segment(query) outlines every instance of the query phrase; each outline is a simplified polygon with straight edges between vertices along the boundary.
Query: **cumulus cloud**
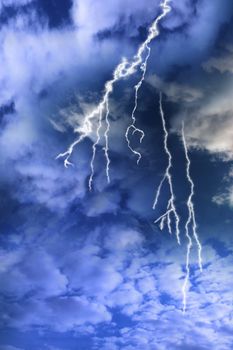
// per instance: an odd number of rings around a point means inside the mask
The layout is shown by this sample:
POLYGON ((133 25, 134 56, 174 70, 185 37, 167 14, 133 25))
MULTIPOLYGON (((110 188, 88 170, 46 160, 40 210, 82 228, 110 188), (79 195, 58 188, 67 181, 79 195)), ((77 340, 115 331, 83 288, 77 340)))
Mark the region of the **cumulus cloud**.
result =
MULTIPOLYGON (((94 325, 98 323, 111 321, 110 305, 125 305, 124 296, 127 289, 130 304, 135 303, 138 293, 131 284, 123 284, 123 278, 122 271, 125 261, 129 259, 127 247, 133 248, 142 241, 141 234, 119 226, 119 237, 124 232, 128 238, 123 242, 122 236, 121 243, 117 249, 121 249, 121 254, 113 260, 111 252, 115 249, 114 240, 118 230, 116 226, 113 230, 107 231, 106 240, 101 247, 100 242, 100 229, 97 234, 89 235, 83 243, 81 238, 76 239, 76 247, 67 245, 62 258, 56 254, 48 252, 49 246, 30 251, 32 247, 30 242, 28 249, 17 248, 12 254, 2 250, 1 257, 5 263, 1 270, 1 278, 2 282, 0 292, 3 298, 11 296, 19 300, 13 303, 4 303, 5 316, 9 324, 20 329, 27 329, 33 326, 43 326, 61 332, 73 329, 77 326, 88 324, 94 325), (103 249, 109 252, 103 257, 103 249), (109 243, 113 239, 112 245, 109 243), (121 303, 119 297, 121 293, 121 303)), ((52 246, 55 251, 56 244, 54 240, 52 246)))
POLYGON ((70 282, 70 287, 75 290, 80 290, 84 292, 87 296, 96 298, 101 299, 107 295, 119 285, 122 281, 122 277, 115 265, 111 260, 102 258, 97 256, 95 249, 92 253, 88 248, 86 252, 85 249, 81 251, 76 251, 68 256, 66 260, 66 265, 64 268, 69 278, 70 282))
POLYGON ((175 82, 166 82, 161 79, 156 75, 152 75, 147 78, 147 81, 152 85, 150 86, 154 87, 164 93, 165 93, 169 100, 173 101, 174 102, 185 102, 190 103, 195 101, 203 97, 203 92, 200 90, 191 86, 190 86, 183 84, 179 84, 175 82))
POLYGON ((1 275, 2 282, 0 292, 4 295, 22 297, 30 292, 46 297, 49 296, 59 295, 66 291, 66 286, 68 283, 66 276, 62 274, 56 266, 51 256, 49 256, 44 250, 28 253, 30 252, 21 250, 17 251, 13 254, 2 250, 1 254, 1 258, 5 261, 4 268, 2 268, 1 275), (37 269, 39 265, 41 269, 37 269), (19 285, 21 289, 17 289, 19 285))
POLYGON ((76 329, 78 326, 90 323, 93 325, 103 322, 108 322, 111 320, 111 316, 104 305, 99 304, 95 302, 90 301, 85 297, 72 296, 70 297, 60 297, 55 299, 51 298, 48 300, 28 300, 23 303, 23 305, 17 302, 9 307, 8 312, 8 320, 12 326, 21 329, 29 329, 33 326, 41 327, 40 326, 60 332, 64 332, 76 329))
POLYGON ((150 19, 152 20, 152 14, 157 14, 158 5, 159 1, 155 2, 147 0, 147 7, 145 4, 139 3, 132 5, 132 0, 121 1, 114 1, 103 7, 100 0, 95 1, 95 4, 90 0, 83 2, 75 1, 73 3, 72 15, 73 15, 74 22, 81 30, 85 35, 92 36, 104 31, 104 30, 114 31, 127 29, 129 35, 137 34, 138 25, 142 25, 150 19))
MULTIPOLYGON (((185 123, 185 132, 188 145, 197 150, 207 151, 212 156, 217 157, 217 159, 226 162, 231 162, 233 158, 233 123, 232 80, 230 76, 226 80, 226 86, 222 87, 221 83, 214 92, 205 87, 202 88, 203 97, 199 103, 195 103, 195 101, 189 105, 183 103, 183 107, 173 120, 173 130, 180 134, 182 119, 185 123)), ((230 173, 227 177, 227 181, 223 180, 226 189, 218 190, 211 200, 218 205, 229 205, 231 208, 233 203, 232 194, 232 177, 230 173)))
POLYGON ((233 49, 232 47, 228 45, 226 48, 227 53, 222 54, 222 56, 218 57, 213 57, 204 63, 203 62, 203 67, 206 71, 210 73, 214 71, 215 70, 219 71, 220 73, 224 73, 228 72, 233 73, 233 49))
POLYGON ((105 241, 105 247, 111 251, 114 252, 114 251, 118 252, 123 251, 134 248, 138 245, 139 247, 143 243, 144 239, 142 235, 136 230, 126 227, 119 225, 115 227, 111 227, 108 235, 106 236, 105 241))
POLYGON ((225 176, 223 182, 226 188, 220 192, 213 196, 212 201, 218 205, 228 205, 231 207, 233 207, 233 188, 232 184, 233 174, 233 168, 231 167, 229 172, 227 176, 225 176))
POLYGON ((178 124, 177 129, 180 125, 180 120, 184 118, 186 126, 186 135, 189 145, 199 149, 204 149, 213 154, 218 154, 223 157, 223 159, 233 159, 233 121, 232 117, 233 105, 231 96, 232 94, 232 85, 231 83, 224 92, 222 91, 217 95, 213 95, 206 101, 190 110, 186 110, 186 114, 182 111, 176 120, 178 124))
POLYGON ((27 160, 26 162, 21 162, 16 166, 16 170, 21 180, 18 188, 14 196, 22 203, 38 203, 43 205, 54 211, 62 211, 69 207, 76 199, 82 199, 86 192, 85 186, 86 172, 80 166, 78 176, 76 174, 74 169, 68 169, 66 173, 63 167, 53 163, 49 164, 44 163, 39 160, 31 162, 27 160), (60 182, 60 186, 58 188, 58 182, 60 182), (30 191, 26 190, 30 188, 30 191))
POLYGON ((228 204, 229 205, 232 207, 233 207, 233 187, 229 187, 231 188, 228 188, 227 192, 226 192, 219 194, 215 195, 213 198, 213 202, 217 204, 218 205, 228 204))
POLYGON ((71 70, 77 67, 77 61, 81 65, 82 60, 75 32, 68 29, 61 31, 50 31, 46 28, 40 28, 36 31, 33 27, 19 29, 13 25, 2 29, 0 34, 1 56, 1 64, 6 68, 1 77, 2 96, 0 102, 14 98, 19 99, 22 95, 27 96, 33 93, 38 93, 48 85, 51 85, 62 76, 67 76, 71 70), (61 56, 61 46, 64 51, 61 56))
MULTIPOLYGON (((215 271, 215 276, 207 274, 197 277, 196 282, 192 281, 192 291, 188 293, 189 309, 185 316, 174 306, 174 299, 172 302, 167 296, 162 293, 148 301, 139 304, 137 308, 130 312, 130 309, 126 309, 133 320, 137 321, 137 326, 122 328, 120 335, 116 337, 98 338, 97 343, 102 345, 107 348, 111 343, 117 349, 125 348, 130 349, 143 349, 151 350, 159 346, 160 349, 174 348, 175 349, 207 349, 214 345, 218 350, 230 348, 233 338, 229 331, 232 317, 231 313, 231 309, 228 303, 230 297, 229 292, 231 288, 231 284, 227 282, 228 277, 225 270, 230 268, 227 262, 228 258, 219 259, 219 268, 215 268, 214 260, 210 265, 210 270, 215 271), (219 285, 216 280, 216 276, 219 276, 219 285), (203 278, 207 284, 201 282, 203 278), (221 319, 220 325, 217 321, 221 319), (171 335, 168 338, 167 334, 171 335), (160 304, 161 300, 163 304, 160 304)), ((167 285, 171 285, 170 292, 173 299, 172 289, 173 283, 169 284, 173 269, 169 272, 165 267, 166 279, 167 285)))
MULTIPOLYGON (((95 1, 95 4, 90 0, 82 2, 75 0, 73 3, 72 14, 74 22, 81 31, 85 38, 101 33, 105 32, 105 38, 110 38, 117 33, 127 31, 128 37, 138 34, 139 27, 148 25, 157 15, 160 2, 156 1, 148 0, 144 3, 138 3, 136 4, 130 0, 123 1, 123 0, 114 1, 103 7, 100 0, 95 1)), ((171 30, 176 30, 192 23, 192 20, 200 20, 201 16, 205 17, 209 13, 214 16, 219 8, 219 4, 216 0, 213 6, 209 6, 207 2, 197 5, 191 0, 181 2, 171 1, 172 12, 164 21, 163 26, 171 30)), ((223 16, 226 15, 227 4, 225 1, 221 6, 223 16)))
POLYGON ((35 243, 30 237, 24 249, 18 248, 9 252, 2 250, 1 257, 5 264, 2 268, 0 277, 3 282, 0 289, 2 310, 1 322, 15 328, 29 332, 32 327, 42 328, 46 332, 53 331, 61 333, 73 330, 84 337, 83 327, 92 326, 87 336, 92 339, 97 347, 114 349, 129 348, 152 350, 158 343, 161 349, 172 347, 176 349, 191 348, 196 345, 198 349, 209 348, 216 344, 218 350, 227 348, 233 339, 226 329, 231 329, 231 313, 230 302, 231 298, 230 267, 232 263, 231 255, 221 256, 209 246, 205 246, 205 261, 207 273, 200 274, 196 265, 192 263, 190 286, 188 297, 188 309, 185 316, 181 313, 182 301, 181 290, 184 276, 185 246, 181 248, 172 240, 164 246, 159 244, 157 236, 153 238, 150 245, 139 230, 128 226, 110 224, 100 226, 87 234, 71 238, 66 231, 58 240, 56 234, 51 237, 42 235, 35 243), (100 335, 98 327, 101 323, 107 329, 113 329, 116 325, 120 329, 116 336, 100 335), (134 327, 122 326, 114 318, 116 312, 134 324, 134 327), (14 299, 4 299, 11 294, 14 299), (222 339, 217 341, 217 337, 222 339))
POLYGON ((113 192, 105 192, 93 194, 90 199, 85 202, 84 205, 86 215, 90 217, 95 217, 104 214, 110 213, 114 213, 116 214, 120 207, 120 203, 121 197, 120 193, 115 191, 116 192, 111 191, 113 192))

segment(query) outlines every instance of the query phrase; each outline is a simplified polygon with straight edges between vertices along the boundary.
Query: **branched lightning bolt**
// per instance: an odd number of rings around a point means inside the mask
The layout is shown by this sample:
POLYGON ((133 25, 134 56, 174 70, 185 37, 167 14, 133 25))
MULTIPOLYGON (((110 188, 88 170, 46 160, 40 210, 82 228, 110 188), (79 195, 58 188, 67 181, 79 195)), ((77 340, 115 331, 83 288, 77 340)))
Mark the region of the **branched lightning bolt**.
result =
POLYGON ((190 193, 187 201, 188 213, 188 218, 185 224, 185 231, 188 243, 187 242, 186 265, 186 274, 185 279, 182 290, 183 294, 183 312, 187 311, 186 310, 187 298, 186 292, 189 279, 190 275, 190 252, 193 244, 189 229, 190 224, 192 227, 193 236, 196 242, 198 249, 198 257, 199 267, 202 272, 202 258, 201 254, 202 252, 202 248, 197 232, 197 226, 196 221, 193 201, 194 191, 194 184, 190 174, 190 170, 191 162, 189 157, 187 145, 185 137, 184 127, 184 123, 182 123, 182 139, 185 153, 186 163, 186 176, 188 181, 190 185, 190 193))
MULTIPOLYGON (((90 163, 91 169, 91 174, 89 178, 89 189, 91 192, 94 174, 94 164, 96 153, 97 145, 99 144, 100 138, 100 131, 102 127, 103 108, 101 108, 99 113, 99 117, 98 126, 96 131, 96 135, 97 137, 95 142, 92 147, 92 158, 90 163)), ((110 125, 108 117, 109 117, 109 104, 107 99, 106 104, 106 108, 105 119, 106 127, 104 135, 105 140, 104 155, 105 153, 106 163, 106 175, 108 183, 110 183, 109 168, 110 164, 110 160, 108 152, 109 147, 108 140, 108 133, 110 129, 110 125)))
POLYGON ((134 87, 135 91, 135 95, 134 106, 132 111, 131 116, 132 123, 128 127, 125 134, 126 140, 129 148, 137 157, 137 165, 141 158, 141 153, 135 150, 131 145, 129 137, 129 132, 132 131, 132 135, 139 132, 140 137, 139 141, 141 143, 145 135, 143 131, 135 126, 136 122, 135 113, 137 109, 138 103, 138 94, 144 80, 147 69, 148 60, 150 56, 151 50, 149 46, 152 40, 156 38, 159 34, 158 23, 159 25, 160 20, 164 17, 170 12, 171 8, 168 4, 169 0, 165 0, 160 6, 162 7, 163 11, 161 15, 157 17, 152 25, 149 30, 149 35, 145 42, 140 47, 136 56, 140 63, 140 68, 142 72, 142 76, 138 83, 134 87), (143 54, 147 49, 147 54, 143 61, 143 54))
POLYGON ((139 82, 134 86, 135 92, 134 108, 133 108, 131 116, 132 122, 127 128, 125 135, 126 140, 129 148, 133 154, 134 154, 138 157, 137 159, 137 163, 138 165, 141 158, 141 153, 132 148, 129 137, 129 133, 131 129, 132 130, 132 134, 133 136, 136 132, 140 134, 140 143, 141 143, 145 135, 143 130, 140 129, 135 126, 136 121, 135 114, 136 111, 138 106, 138 93, 143 82, 144 81, 147 68, 147 62, 149 58, 150 54, 150 47, 146 46, 148 53, 145 60, 141 65, 141 67, 140 67, 143 72, 142 76, 139 82))
MULTIPOLYGON (((90 164, 91 172, 89 179, 89 190, 93 189, 92 188, 95 171, 94 165, 96 156, 97 148, 101 139, 101 129, 104 128, 103 136, 104 140, 104 144, 103 148, 106 164, 105 171, 108 184, 110 180, 109 134, 110 128, 110 124, 109 117, 110 113, 109 104, 109 99, 114 87, 115 83, 134 74, 139 68, 142 73, 140 79, 134 87, 134 105, 131 115, 131 124, 126 128, 125 136, 128 147, 133 154, 137 156, 137 165, 142 157, 140 152, 134 149, 131 144, 130 135, 139 134, 139 141, 142 142, 145 135, 143 130, 139 129, 136 125, 136 119, 135 115, 138 105, 138 97, 141 86, 144 82, 151 51, 150 44, 159 34, 159 22, 170 12, 171 8, 169 5, 170 0, 163 0, 160 5, 162 9, 161 13, 154 21, 150 27, 147 38, 139 47, 136 53, 130 61, 125 58, 119 63, 113 72, 112 78, 105 83, 103 95, 99 103, 93 111, 89 114, 85 115, 82 125, 74 130, 79 134, 78 138, 72 143, 64 153, 60 153, 56 158, 64 158, 64 165, 66 168, 71 164, 70 159, 76 146, 77 146, 87 137, 92 133, 95 125, 97 124, 96 133, 96 139, 92 146, 92 156, 90 164)), ((170 193, 165 213, 160 216, 154 223, 159 223, 160 230, 163 230, 166 224, 170 234, 172 234, 172 220, 175 219, 175 233, 178 244, 180 244, 180 218, 176 210, 172 176, 171 171, 173 159, 168 146, 168 133, 162 103, 162 92, 159 99, 160 112, 164 134, 164 150, 168 159, 168 164, 164 175, 158 187, 152 209, 156 209, 161 193, 165 181, 168 185, 170 193)), ((198 248, 198 257, 199 267, 202 272, 202 247, 198 235, 193 201, 194 191, 194 185, 190 173, 190 167, 191 163, 189 158, 187 145, 184 130, 184 124, 182 124, 182 138, 186 160, 186 176, 190 186, 190 193, 187 200, 188 216, 185 226, 185 232, 187 240, 186 269, 186 274, 182 290, 183 296, 183 312, 186 312, 187 297, 186 293, 190 274, 190 254, 193 244, 193 238, 196 243, 198 248), (189 231, 192 230, 192 235, 189 231)))
MULTIPOLYGON (((186 263, 186 273, 185 278, 182 289, 183 299, 183 313, 185 313, 187 305, 187 288, 190 276, 190 254, 193 244, 193 237, 198 247, 198 263, 201 272, 202 270, 202 247, 198 235, 197 230, 197 226, 194 207, 193 201, 194 191, 194 184, 190 174, 190 169, 191 163, 188 152, 188 149, 185 137, 184 127, 184 123, 182 123, 182 140, 185 154, 186 164, 186 177, 190 186, 190 193, 186 202, 188 210, 188 217, 185 223, 185 233, 187 240, 186 263), (190 232, 190 227, 191 225, 192 235, 190 232)), ((174 202, 175 198, 173 188, 172 176, 170 171, 172 166, 172 156, 169 150, 168 145, 168 133, 165 120, 162 102, 162 93, 160 93, 160 98, 159 102, 160 108, 160 114, 161 116, 164 134, 164 150, 167 155, 168 159, 168 164, 164 175, 158 187, 153 205, 153 209, 155 209, 157 205, 161 192, 164 183, 166 180, 169 186, 170 194, 170 198, 167 205, 166 212, 157 219, 154 223, 158 223, 161 230, 164 228, 166 222, 170 234, 172 232, 171 227, 171 214, 173 214, 175 219, 176 229, 176 233, 177 241, 180 245, 180 235, 179 224, 180 220, 178 215, 176 209, 174 202)))
POLYGON ((175 199, 173 187, 173 181, 171 173, 172 163, 172 156, 168 146, 168 133, 165 120, 162 102, 162 93, 160 93, 159 105, 160 107, 160 112, 164 134, 164 149, 166 154, 168 158, 168 164, 164 175, 160 183, 156 193, 155 199, 153 205, 153 209, 155 209, 157 205, 161 192, 162 187, 165 181, 167 181, 169 187, 170 195, 165 213, 158 218, 154 223, 160 223, 160 229, 163 230, 165 222, 167 222, 167 226, 170 234, 172 233, 171 222, 171 215, 173 215, 175 222, 175 228, 176 236, 178 244, 180 244, 180 231, 179 227, 180 219, 176 209, 175 203, 175 199))
POLYGON ((82 126, 74 130, 79 133, 79 137, 74 141, 64 153, 60 153, 56 158, 64 158, 64 165, 66 168, 71 165, 70 158, 76 146, 92 133, 93 129, 93 119, 98 115, 99 115, 97 131, 96 132, 96 141, 92 148, 93 152, 90 165, 91 169, 91 174, 89 180, 89 189, 92 190, 92 185, 94 173, 94 164, 96 153, 96 148, 100 141, 100 130, 103 124, 102 121, 103 118, 106 126, 104 134, 105 144, 103 149, 106 161, 106 175, 108 182, 110 181, 109 168, 110 164, 109 151, 109 140, 108 136, 110 128, 109 117, 109 97, 113 90, 115 83, 122 79, 130 76, 135 73, 136 69, 140 66, 143 73, 141 79, 135 87, 135 105, 131 116, 132 118, 132 123, 128 128, 126 132, 126 137, 128 145, 132 152, 138 156, 138 163, 141 157, 141 154, 133 149, 128 138, 129 131, 132 129, 133 133, 137 132, 141 134, 140 141, 141 143, 144 136, 144 132, 136 127, 135 124, 136 120, 134 115, 137 108, 138 92, 145 77, 147 66, 147 62, 150 55, 150 47, 148 46, 155 37, 159 35, 158 24, 167 14, 171 9, 168 4, 170 0, 163 0, 161 4, 162 12, 155 20, 149 28, 149 33, 145 41, 141 44, 131 62, 124 58, 120 64, 115 69, 113 73, 113 78, 105 83, 105 86, 103 96, 96 108, 89 114, 85 116, 82 126), (142 59, 147 49, 146 59, 142 59), (103 113, 105 113, 104 119, 103 116, 103 113))

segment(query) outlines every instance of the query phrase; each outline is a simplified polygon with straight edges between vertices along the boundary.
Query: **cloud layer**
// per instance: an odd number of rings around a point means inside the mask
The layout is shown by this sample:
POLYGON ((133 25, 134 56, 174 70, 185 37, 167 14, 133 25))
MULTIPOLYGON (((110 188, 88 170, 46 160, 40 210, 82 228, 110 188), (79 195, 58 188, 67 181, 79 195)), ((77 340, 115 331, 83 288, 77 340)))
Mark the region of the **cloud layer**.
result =
POLYGON ((106 79, 110 78, 115 65, 124 56, 132 57, 136 49, 147 33, 147 28, 158 12, 159 2, 109 1, 72 1, 68 21, 52 27, 50 23, 51 13, 40 12, 33 1, 1 1, 0 10, 4 14, 7 8, 13 8, 12 16, 7 16, 1 24, 0 37, 0 67, 4 67, 0 75, 0 150, 1 231, 0 270, 0 325, 4 336, 0 338, 0 348, 6 350, 65 350, 88 349, 125 350, 206 349, 227 350, 232 347, 232 258, 233 242, 230 234, 232 198, 232 172, 229 165, 233 158, 232 81, 232 43, 230 38, 233 7, 228 1, 170 1, 174 11, 162 24, 160 37, 152 46, 152 53, 147 77, 140 94, 136 123, 146 131, 144 143, 139 145, 136 136, 131 141, 142 150, 143 158, 138 167, 128 149, 124 136, 132 108, 134 79, 120 83, 110 98, 110 121, 111 185, 106 184, 102 144, 98 148, 93 193, 87 191, 92 145, 95 138, 94 133, 81 144, 73 158, 74 167, 65 170, 61 161, 55 159, 76 137, 75 131, 81 124, 84 116, 99 101, 106 79), (187 188, 184 179, 184 155, 179 138, 181 121, 185 121, 185 129, 192 160, 191 170, 197 184, 195 203, 203 247, 204 272, 199 274, 195 246, 192 251, 187 315, 182 314, 182 287, 185 275, 186 241, 182 230, 182 245, 178 248, 174 236, 159 231, 153 220, 165 207, 168 193, 164 191, 158 213, 151 209, 156 187, 166 166, 157 101, 158 91, 163 91, 166 118, 169 129, 169 144, 176 161, 172 170, 175 179, 176 199, 182 220, 187 214, 185 203, 187 188), (210 184, 217 175, 212 171, 210 159, 217 154, 218 178, 224 178, 223 187, 210 184), (227 164, 228 170, 221 172, 222 164, 227 164), (214 224, 217 217, 222 219, 214 224))

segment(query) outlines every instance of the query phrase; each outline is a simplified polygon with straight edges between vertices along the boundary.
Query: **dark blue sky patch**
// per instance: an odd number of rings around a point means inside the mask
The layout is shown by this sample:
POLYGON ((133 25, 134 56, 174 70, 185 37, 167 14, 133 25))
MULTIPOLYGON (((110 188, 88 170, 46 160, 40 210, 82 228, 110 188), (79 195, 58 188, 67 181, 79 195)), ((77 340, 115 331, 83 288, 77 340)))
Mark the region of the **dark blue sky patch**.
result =
MULTIPOLYGON (((6 24, 11 20, 12 20, 18 16, 25 16, 29 17, 35 10, 38 16, 48 20, 48 24, 50 28, 54 28, 62 26, 70 25, 72 22, 70 13, 72 5, 72 0, 57 1, 55 0, 35 0, 26 4, 20 5, 22 4, 13 3, 8 5, 4 5, 0 14, 0 22, 2 25, 6 24)), ((35 25, 35 23, 31 22, 31 25, 35 25)))
POLYGON ((16 4, 12 3, 6 5, 2 5, 2 7, 0 13, 0 26, 4 26, 5 25, 16 18, 18 16, 24 15, 30 17, 30 14, 31 12, 34 8, 36 1, 37 0, 33 0, 35 1, 32 1, 27 4, 23 4, 23 5, 15 3, 16 4))
POLYGON ((14 101, 11 101, 5 104, 0 106, 0 122, 4 116, 8 114, 11 114, 15 112, 15 105, 14 101))
POLYGON ((36 6, 39 11, 48 18, 49 27, 51 28, 55 28, 72 24, 71 19, 70 12, 72 5, 72 0, 64 0, 60 1, 54 0, 37 0, 36 6))
POLYGON ((206 243, 211 245, 216 251, 218 255, 222 257, 227 257, 230 253, 231 255, 231 250, 229 250, 229 249, 224 242, 220 241, 216 238, 211 238, 207 240, 206 243))

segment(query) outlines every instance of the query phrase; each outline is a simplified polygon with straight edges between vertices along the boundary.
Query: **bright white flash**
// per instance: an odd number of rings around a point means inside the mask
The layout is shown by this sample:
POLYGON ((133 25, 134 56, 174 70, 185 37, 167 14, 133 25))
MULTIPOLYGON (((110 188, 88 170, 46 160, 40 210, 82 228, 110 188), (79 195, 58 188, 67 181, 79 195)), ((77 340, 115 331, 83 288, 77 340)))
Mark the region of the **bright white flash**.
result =
POLYGON ((138 92, 146 75, 147 64, 150 54, 150 49, 149 45, 153 39, 159 35, 158 25, 161 20, 172 10, 168 4, 170 0, 163 0, 161 4, 162 12, 155 20, 150 27, 148 35, 145 41, 140 46, 136 54, 130 62, 125 57, 122 61, 114 70, 112 79, 106 82, 103 96, 100 102, 94 110, 89 114, 85 116, 82 126, 75 131, 79 133, 79 137, 74 141, 64 153, 60 153, 56 158, 64 158, 64 166, 67 167, 72 164, 70 158, 76 146, 92 133, 94 121, 98 115, 99 117, 97 122, 98 126, 96 132, 96 142, 94 143, 92 148, 93 152, 90 167, 91 165, 91 174, 89 180, 89 188, 91 191, 94 174, 94 165, 96 154, 96 148, 100 141, 100 131, 102 127, 105 127, 104 136, 105 143, 103 148, 106 162, 106 167, 105 169, 108 182, 110 182, 109 165, 110 167, 109 148, 109 139, 108 137, 110 128, 109 115, 109 97, 113 90, 115 83, 122 79, 130 76, 135 73, 136 69, 140 67, 143 73, 141 79, 135 87, 135 105, 131 115, 132 121, 131 125, 127 128, 125 136, 130 149, 138 158, 137 163, 141 159, 141 154, 132 148, 129 139, 129 133, 132 129, 133 135, 136 131, 141 135, 140 140, 141 143, 144 136, 144 132, 135 126, 136 120, 135 115, 134 115, 137 108, 138 92))
POLYGON ((155 222, 160 224, 161 231, 166 223, 168 228, 169 233, 172 234, 172 226, 171 228, 172 220, 173 216, 175 220, 175 231, 178 244, 180 244, 180 229, 179 227, 180 219, 176 209, 175 202, 175 198, 173 186, 173 180, 171 172, 172 164, 172 156, 168 146, 168 133, 166 125, 162 102, 162 93, 160 93, 159 105, 160 107, 160 112, 164 134, 164 149, 168 159, 168 164, 164 175, 158 187, 153 205, 153 209, 156 209, 161 192, 162 187, 165 182, 169 185, 170 197, 168 201, 167 206, 165 213, 160 216, 155 222))
POLYGON ((183 294, 183 312, 187 311, 186 310, 187 302, 187 288, 189 280, 190 274, 190 252, 193 244, 192 239, 190 232, 190 224, 192 230, 193 236, 198 248, 198 261, 200 270, 202 271, 202 247, 198 236, 197 229, 194 206, 193 202, 194 190, 194 184, 190 174, 190 168, 191 164, 188 152, 188 149, 185 136, 184 127, 184 123, 182 123, 182 139, 185 153, 186 161, 186 176, 188 181, 190 185, 190 193, 187 201, 188 213, 188 218, 185 224, 185 231, 188 243, 187 242, 186 265, 186 274, 185 279, 182 290, 183 294))

